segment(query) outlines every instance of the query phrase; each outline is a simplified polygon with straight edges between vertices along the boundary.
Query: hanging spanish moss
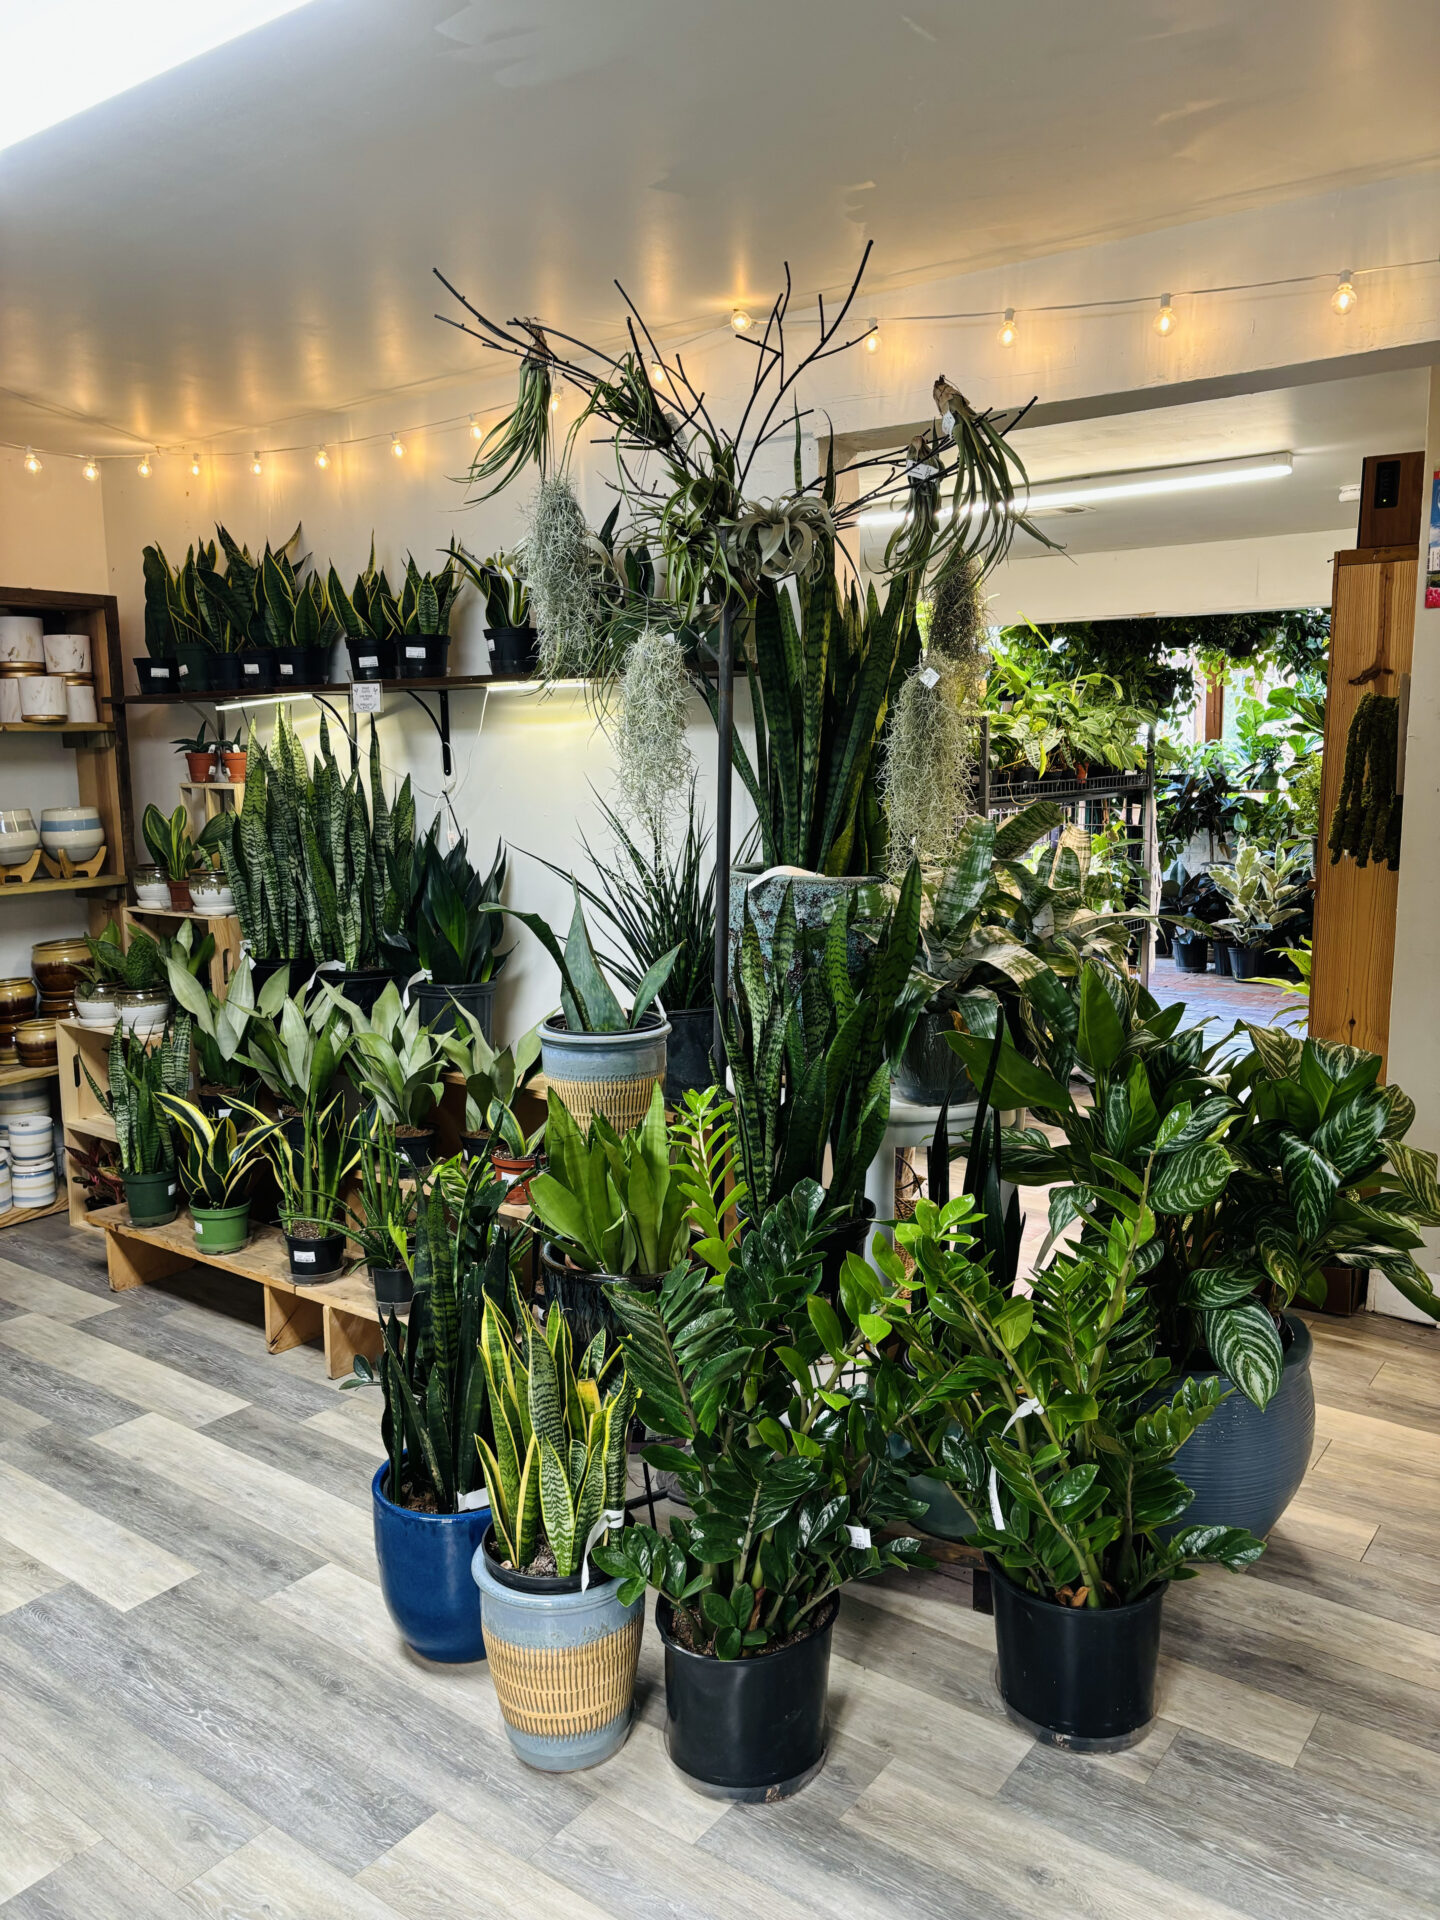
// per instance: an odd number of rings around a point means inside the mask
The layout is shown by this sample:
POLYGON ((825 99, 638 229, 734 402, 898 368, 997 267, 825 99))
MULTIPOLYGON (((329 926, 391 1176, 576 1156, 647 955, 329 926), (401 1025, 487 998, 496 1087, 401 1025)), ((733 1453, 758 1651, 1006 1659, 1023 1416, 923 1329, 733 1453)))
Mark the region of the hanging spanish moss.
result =
POLYGON ((978 705, 989 666, 985 621, 987 598, 981 590, 979 565, 973 558, 957 553, 951 556, 936 576, 931 597, 930 627, 927 637, 927 657, 934 661, 938 655, 955 663, 965 673, 968 697, 978 705))
POLYGON ((661 837, 667 820, 675 814, 695 772, 686 734, 690 688, 682 643, 676 634, 646 625, 631 645, 614 699, 610 729, 617 757, 617 783, 622 810, 661 837))
POLYGON ((531 614, 539 634, 538 674, 541 679, 589 678, 596 670, 606 646, 600 588, 604 551, 589 530, 569 480, 561 474, 543 478, 536 494, 523 550, 522 572, 530 597, 531 614))

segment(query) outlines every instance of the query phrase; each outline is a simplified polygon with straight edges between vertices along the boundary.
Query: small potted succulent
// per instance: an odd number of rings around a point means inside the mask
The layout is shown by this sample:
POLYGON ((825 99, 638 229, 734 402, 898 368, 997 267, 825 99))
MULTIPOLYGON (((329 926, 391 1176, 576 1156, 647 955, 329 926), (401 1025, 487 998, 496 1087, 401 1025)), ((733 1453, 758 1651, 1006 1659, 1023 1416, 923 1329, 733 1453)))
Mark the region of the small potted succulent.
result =
POLYGON ((359 1205, 349 1209, 349 1233, 365 1257, 378 1308, 407 1308, 414 1292, 414 1237, 420 1193, 411 1164, 397 1153, 393 1132, 383 1120, 375 1117, 359 1152, 359 1205))
POLYGON ((492 1520, 478 1438, 491 1435, 480 1334, 490 1295, 504 1296, 508 1280, 509 1240, 496 1218, 503 1189, 476 1165, 457 1198, 453 1227, 438 1187, 428 1193, 417 1227, 416 1285, 405 1324, 395 1312, 382 1312, 382 1348, 376 1362, 358 1356, 347 1388, 378 1381, 386 1399, 381 1434, 386 1456, 371 1481, 374 1533, 381 1589, 391 1615, 407 1643, 427 1660, 454 1664, 485 1658, 486 1646, 471 1563, 492 1520))
POLYGON ((223 734, 217 735, 216 750, 224 767, 226 780, 236 785, 246 782, 247 754, 241 737, 227 738, 223 734))
POLYGON ((218 738, 212 742, 209 737, 209 724, 204 719, 195 735, 176 738, 172 744, 185 755, 190 782, 207 784, 214 777, 216 757, 219 743, 218 738))
POLYGON ((197 1248, 203 1253, 217 1254, 240 1251, 249 1236, 250 1192, 253 1177, 281 1123, 234 1099, 224 1118, 211 1119, 191 1099, 161 1092, 156 1099, 178 1133, 180 1178, 189 1202, 197 1248), (237 1113, 245 1124, 236 1125, 237 1113))
POLYGON ((472 1574, 480 1590, 488 1660, 510 1741, 519 1758, 541 1771, 568 1771, 600 1764, 624 1743, 631 1725, 635 1676, 644 1621, 643 1592, 621 1599, 621 1580, 598 1572, 594 1553, 624 1525, 626 1442, 635 1393, 615 1352, 599 1334, 577 1354, 569 1322, 553 1306, 542 1331, 512 1286, 508 1313, 487 1296, 479 1341, 495 1445, 476 1436, 493 1518, 472 1559, 472 1574))
POLYGON ((195 849, 186 807, 182 801, 168 817, 152 802, 146 806, 142 819, 142 836, 155 861, 163 868, 168 886, 170 907, 176 911, 188 911, 192 905, 189 881, 195 858, 195 849))
POLYGON ((117 1028, 109 1047, 108 1086, 104 1091, 84 1068, 92 1089, 115 1124, 117 1145, 131 1223, 143 1227, 163 1225, 175 1219, 178 1212, 175 1149, 171 1123, 160 1101, 161 1093, 185 1094, 189 1083, 189 1024, 181 1020, 153 1046, 128 1030, 117 1028))

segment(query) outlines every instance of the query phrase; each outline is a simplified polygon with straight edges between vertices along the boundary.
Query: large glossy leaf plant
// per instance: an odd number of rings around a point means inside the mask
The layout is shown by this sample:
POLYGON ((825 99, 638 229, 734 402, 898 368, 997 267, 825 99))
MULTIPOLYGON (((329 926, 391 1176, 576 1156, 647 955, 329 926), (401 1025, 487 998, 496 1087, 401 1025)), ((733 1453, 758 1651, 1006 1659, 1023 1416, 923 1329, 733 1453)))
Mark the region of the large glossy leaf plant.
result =
MULTIPOLYGON (((1010 1132, 1001 1143, 1004 1175, 1020 1183, 1051 1185, 1050 1220, 1055 1233, 1079 1218, 1086 1238, 1144 1205, 1154 1215, 1154 1233, 1136 1255, 1156 1302, 1162 1347, 1183 1364, 1218 1366, 1258 1406, 1265 1407, 1280 1385, 1284 1356, 1283 1313, 1291 1304, 1323 1302, 1327 1264, 1379 1269, 1417 1308, 1440 1320, 1440 1299, 1413 1254, 1423 1243, 1422 1227, 1440 1223, 1435 1154, 1405 1144, 1415 1106, 1397 1085, 1379 1085, 1380 1057, 1341 1045, 1237 1024, 1251 1045, 1232 1058, 1198 1026, 1181 1030, 1182 1005, 1161 1009, 1137 982, 1090 962, 1082 970, 1072 1019, 1035 1024, 1039 1057, 1028 1060, 1007 1034, 999 1039, 993 1090, 997 1106, 1027 1106, 1035 1119, 1063 1132, 1058 1143, 1039 1127, 1010 1132), (1069 1077, 1076 1063, 1093 1075, 1093 1096, 1077 1098, 1069 1077)), ((991 1065, 992 1042, 978 1035, 956 1035, 950 1041, 978 1079, 991 1065)))

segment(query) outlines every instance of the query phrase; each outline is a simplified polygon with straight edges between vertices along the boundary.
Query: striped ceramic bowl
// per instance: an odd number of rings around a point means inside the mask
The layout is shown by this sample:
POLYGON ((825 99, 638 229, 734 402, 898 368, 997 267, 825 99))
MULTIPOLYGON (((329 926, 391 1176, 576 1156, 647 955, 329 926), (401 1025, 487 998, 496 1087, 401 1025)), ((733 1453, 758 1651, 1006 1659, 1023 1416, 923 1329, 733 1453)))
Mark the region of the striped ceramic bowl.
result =
POLYGON ((52 1205, 56 1197, 56 1180, 53 1156, 47 1156, 44 1160, 15 1163, 12 1172, 13 1202, 16 1208, 36 1209, 52 1205))
POLYGON ((99 812, 93 807, 78 806, 42 809, 40 830, 41 842, 46 852, 56 856, 63 850, 74 863, 90 859, 105 844, 105 833, 99 812))

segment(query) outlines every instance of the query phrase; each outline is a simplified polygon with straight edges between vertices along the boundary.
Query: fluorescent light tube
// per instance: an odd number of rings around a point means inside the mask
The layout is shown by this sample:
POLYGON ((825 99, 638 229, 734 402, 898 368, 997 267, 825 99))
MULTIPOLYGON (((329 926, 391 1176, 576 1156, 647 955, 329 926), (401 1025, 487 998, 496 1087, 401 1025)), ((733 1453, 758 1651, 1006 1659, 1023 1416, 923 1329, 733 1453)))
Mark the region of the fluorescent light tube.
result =
MULTIPOLYGON (((1109 501, 1215 489, 1287 477, 1294 469, 1289 451, 1174 467, 1124 471, 1037 483, 1017 498, 1017 511, 1028 516, 1109 501)), ((861 515, 862 526, 896 524, 904 517, 898 507, 861 515)))

